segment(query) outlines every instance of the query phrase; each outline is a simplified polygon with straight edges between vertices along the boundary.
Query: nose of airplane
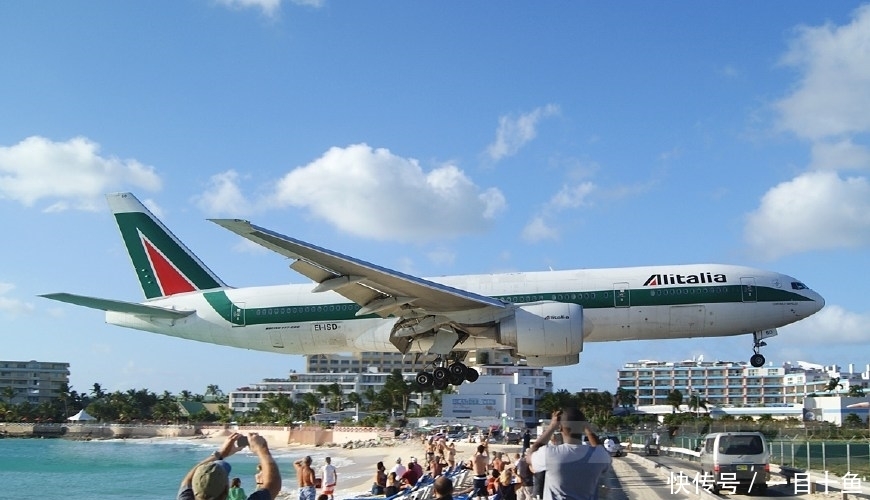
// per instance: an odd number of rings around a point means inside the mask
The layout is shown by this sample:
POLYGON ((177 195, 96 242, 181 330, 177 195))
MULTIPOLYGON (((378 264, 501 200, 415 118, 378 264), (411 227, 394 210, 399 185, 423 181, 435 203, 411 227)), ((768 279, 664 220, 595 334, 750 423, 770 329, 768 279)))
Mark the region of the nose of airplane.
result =
POLYGON ((810 296, 812 299, 812 310, 808 315, 814 314, 820 310, 825 306, 825 299, 818 293, 813 290, 810 296))

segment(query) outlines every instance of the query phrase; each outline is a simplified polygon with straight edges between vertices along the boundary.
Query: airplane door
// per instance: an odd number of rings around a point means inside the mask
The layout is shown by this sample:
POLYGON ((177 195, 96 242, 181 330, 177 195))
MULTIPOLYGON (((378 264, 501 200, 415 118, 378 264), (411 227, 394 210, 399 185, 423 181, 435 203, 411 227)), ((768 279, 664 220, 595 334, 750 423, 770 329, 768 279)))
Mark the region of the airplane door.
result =
POLYGON ((614 306, 618 308, 625 307, 630 307, 630 291, 628 282, 621 282, 617 283, 614 283, 614 306))
POLYGON ((282 337, 280 331, 269 331, 269 334, 273 349, 274 348, 284 349, 284 345, 282 337))
POLYGON ((231 322, 234 327, 239 326, 245 326, 245 311, 244 307, 245 303, 240 303, 238 304, 230 302, 231 306, 230 315, 231 322))
POLYGON ((741 277, 741 286, 742 302, 756 302, 757 300, 756 294, 757 294, 755 278, 753 277, 741 277))
POLYGON ((630 313, 630 288, 628 282, 619 282, 613 284, 614 304, 612 320, 615 326, 621 330, 620 337, 626 340, 636 338, 636 333, 631 330, 630 313))

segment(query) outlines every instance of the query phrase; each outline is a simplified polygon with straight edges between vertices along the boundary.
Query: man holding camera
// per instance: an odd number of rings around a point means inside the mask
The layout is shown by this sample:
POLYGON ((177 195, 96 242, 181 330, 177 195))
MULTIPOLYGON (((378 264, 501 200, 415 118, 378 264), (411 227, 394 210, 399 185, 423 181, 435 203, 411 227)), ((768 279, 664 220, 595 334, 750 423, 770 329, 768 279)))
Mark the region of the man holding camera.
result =
POLYGON ((248 496, 248 500, 274 500, 281 489, 281 480, 280 473, 274 459, 271 455, 265 438, 256 433, 250 433, 248 437, 236 432, 229 436, 220 449, 201 462, 195 465, 182 480, 177 500, 226 500, 229 490, 229 477, 231 466, 225 459, 247 446, 258 456, 261 469, 263 483, 261 488, 248 496))
POLYGON ((577 407, 554 411, 550 424, 531 446, 529 455, 526 459, 531 463, 531 455, 540 449, 543 454, 546 476, 544 481, 543 500, 552 500, 564 498, 591 500, 597 498, 599 479, 611 464, 612 458, 603 446, 598 446, 599 442, 582 412, 577 407), (548 440, 559 430, 563 439, 563 443, 555 446, 547 446, 548 440), (587 436, 589 444, 585 445, 582 441, 584 434, 587 436))

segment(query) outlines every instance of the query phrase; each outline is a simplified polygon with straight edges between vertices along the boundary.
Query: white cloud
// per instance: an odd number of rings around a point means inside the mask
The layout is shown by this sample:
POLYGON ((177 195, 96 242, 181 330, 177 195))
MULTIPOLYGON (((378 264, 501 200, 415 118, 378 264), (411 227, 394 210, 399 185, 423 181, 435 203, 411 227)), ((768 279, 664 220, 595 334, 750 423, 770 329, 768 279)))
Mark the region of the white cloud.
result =
POLYGON ((814 169, 829 169, 833 170, 850 169, 857 169, 870 170, 870 149, 864 146, 855 144, 849 138, 834 142, 821 141, 816 143, 812 146, 812 159, 810 167, 814 169))
POLYGON ((551 198, 548 205, 556 210, 561 210, 593 205, 589 199, 590 195, 596 190, 596 186, 591 182, 584 182, 573 186, 565 185, 551 198))
POLYGON ((559 191, 550 198, 531 219, 522 230, 522 237, 525 241, 534 243, 545 240, 557 240, 560 236, 559 231, 552 225, 552 221, 560 212, 594 205, 590 197, 598 192, 598 187, 592 182, 586 181, 573 184, 564 184, 559 191))
POLYGON ((559 234, 557 230, 548 225, 543 216, 536 216, 522 229, 522 238, 529 242, 537 242, 545 240, 559 240, 559 234))
POLYGON ((268 202, 272 206, 292 206, 306 208, 314 215, 351 234, 383 240, 402 241, 428 241, 486 230, 492 221, 507 206, 503 194, 493 187, 482 191, 455 165, 444 165, 425 172, 416 160, 397 156, 386 149, 373 149, 363 143, 342 148, 333 147, 318 159, 285 175, 277 184, 268 202))
MULTIPOLYGON (((274 17, 279 14, 282 0, 217 0, 218 3, 231 8, 243 9, 248 8, 253 8, 260 9, 265 16, 274 17)), ((290 0, 290 3, 303 6, 318 8, 324 6, 325 0, 290 0)))
POLYGON ((18 315, 31 313, 35 308, 33 304, 22 301, 18 299, 5 296, 16 287, 12 284, 0 282, 0 311, 9 315, 16 316, 18 315))
POLYGON ((41 201, 49 202, 48 211, 57 211, 69 209, 93 210, 104 209, 104 194, 130 185, 151 191, 160 190, 161 180, 152 167, 131 159, 123 160, 113 157, 100 156, 100 145, 82 137, 78 137, 65 142, 55 142, 39 136, 32 136, 15 145, 7 147, 0 146, 0 198, 15 200, 29 207, 41 201))
POLYGON ((753 253, 772 259, 793 253, 822 249, 849 248, 870 245, 870 181, 865 177, 847 177, 839 173, 844 170, 867 170, 870 166, 870 148, 860 142, 870 131, 870 4, 856 10, 851 22, 842 26, 801 27, 782 62, 800 71, 795 90, 775 104, 780 128, 810 142, 812 155, 809 167, 813 170, 772 188, 763 196, 758 208, 748 215, 743 234, 753 253))
POLYGON ((841 178, 837 173, 828 171, 816 171, 803 174, 792 180, 779 184, 765 194, 758 209, 748 215, 744 236, 755 254, 771 259, 794 253, 812 250, 851 247, 870 244, 870 182, 864 177, 841 178))
POLYGON ((826 305, 822 310, 806 319, 780 329, 780 335, 790 343, 805 346, 855 345, 864 346, 870 341, 870 328, 866 325, 870 324, 870 313, 859 313, 851 312, 838 305, 826 305))
POLYGON ((240 216, 247 215, 252 212, 252 207, 238 186, 239 174, 233 170, 230 170, 210 177, 208 189, 202 194, 194 197, 194 202, 199 209, 211 216, 225 215, 240 216))
POLYGON ((794 92, 777 103, 776 107, 780 114, 780 126, 801 137, 813 140, 870 130, 870 44, 870 5, 865 5, 856 10, 852 22, 843 26, 834 26, 830 23, 820 27, 802 27, 797 30, 797 36, 781 62, 786 65, 796 68, 801 72, 801 78, 794 92))
POLYGON ((488 146, 487 153, 492 160, 497 161, 515 154, 523 146, 535 138, 537 134, 536 128, 539 121, 544 118, 557 114, 561 111, 558 106, 551 104, 537 108, 531 112, 514 119, 503 115, 499 120, 499 125, 496 135, 495 142, 488 146))
POLYGON ((456 253, 444 247, 439 247, 428 252, 427 255, 428 259, 433 263, 443 266, 452 266, 456 259, 456 253))

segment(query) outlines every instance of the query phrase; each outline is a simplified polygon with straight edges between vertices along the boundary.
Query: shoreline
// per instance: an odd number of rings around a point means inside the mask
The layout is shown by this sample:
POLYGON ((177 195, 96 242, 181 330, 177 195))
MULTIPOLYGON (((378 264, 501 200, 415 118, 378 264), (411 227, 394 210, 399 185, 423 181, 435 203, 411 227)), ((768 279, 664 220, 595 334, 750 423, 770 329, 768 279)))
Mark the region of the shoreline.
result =
MULTIPOLYGON (((269 430, 260 430, 253 428, 242 432, 258 432, 266 438, 272 455, 279 454, 284 456, 275 459, 282 474, 282 489, 277 499, 297 499, 297 485, 292 462, 307 455, 311 455, 313 459, 312 466, 317 477, 321 476, 320 469, 324 464, 323 458, 329 455, 337 468, 338 480, 334 496, 338 500, 370 495, 371 487, 378 462, 382 460, 388 472, 395 464, 398 457, 406 465, 413 456, 425 467, 425 452, 422 441, 418 438, 372 441, 362 441, 363 445, 358 447, 348 447, 338 444, 315 446, 291 443, 274 442, 269 436, 269 430), (292 475, 287 474, 288 469, 292 475)), ((470 443, 456 440, 456 462, 468 461, 472 458, 479 443, 470 443)), ((223 443, 231 431, 223 430, 189 438, 191 440, 205 440, 216 447, 223 443)), ((521 452, 521 445, 489 444, 489 452, 501 452, 510 454, 510 461, 514 461, 514 454, 521 452)))
MULTIPOLYGON (((283 500, 298 498, 295 473, 292 461, 311 455, 316 476, 321 477, 320 469, 324 464, 325 457, 330 456, 338 471, 338 481, 334 497, 338 500, 370 495, 371 486, 378 462, 382 460, 388 472, 400 457, 405 466, 412 457, 417 457, 425 469, 425 451, 421 438, 405 438, 381 437, 390 432, 379 433, 380 437, 373 437, 371 432, 348 433, 344 432, 333 437, 349 438, 356 433, 360 439, 348 439, 343 443, 328 442, 319 445, 290 442, 291 433, 287 427, 246 427, 239 429, 213 426, 200 428, 192 425, 173 425, 157 426, 130 424, 7 424, 0 426, 0 431, 18 430, 24 432, 5 432, 1 437, 17 439, 44 438, 57 438, 74 441, 133 440, 142 440, 157 444, 184 441, 194 442, 205 447, 217 449, 232 432, 257 432, 265 438, 282 474, 282 488, 277 498, 283 500), (31 433, 35 427, 54 430, 63 427, 68 428, 68 432, 31 433)), ((470 460, 476 451, 477 443, 455 441, 457 463, 470 460)), ((513 454, 521 451, 521 445, 490 444, 489 450, 510 453, 512 462, 513 454)), ((243 486, 251 483, 251 479, 243 482, 243 486)))

